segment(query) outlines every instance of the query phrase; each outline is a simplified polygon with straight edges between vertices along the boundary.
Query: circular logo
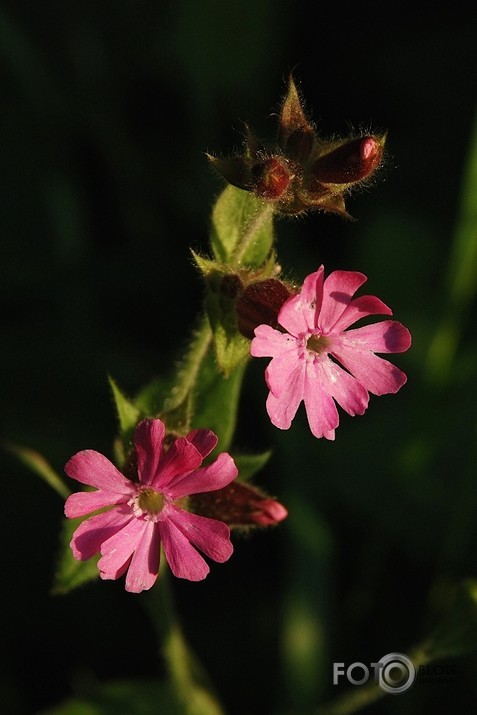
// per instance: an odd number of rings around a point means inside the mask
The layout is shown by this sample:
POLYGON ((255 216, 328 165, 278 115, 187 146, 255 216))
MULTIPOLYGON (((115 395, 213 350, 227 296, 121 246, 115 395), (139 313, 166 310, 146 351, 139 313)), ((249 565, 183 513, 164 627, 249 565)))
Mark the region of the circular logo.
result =
POLYGON ((399 653, 391 653, 384 656, 378 661, 379 669, 378 683, 380 687, 388 693, 395 694, 403 693, 412 686, 416 678, 416 670, 410 658, 403 654, 399 653))

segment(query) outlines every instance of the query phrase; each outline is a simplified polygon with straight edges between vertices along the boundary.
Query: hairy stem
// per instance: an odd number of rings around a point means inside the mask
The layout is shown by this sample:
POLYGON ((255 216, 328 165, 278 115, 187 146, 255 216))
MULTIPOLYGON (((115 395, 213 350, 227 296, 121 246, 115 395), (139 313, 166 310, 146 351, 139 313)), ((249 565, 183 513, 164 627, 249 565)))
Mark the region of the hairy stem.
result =
POLYGON ((207 315, 202 315, 198 329, 195 332, 187 354, 184 361, 179 370, 179 383, 172 389, 170 397, 166 401, 164 410, 168 412, 176 409, 185 402, 196 383, 201 366, 205 358, 212 343, 212 333, 207 315))

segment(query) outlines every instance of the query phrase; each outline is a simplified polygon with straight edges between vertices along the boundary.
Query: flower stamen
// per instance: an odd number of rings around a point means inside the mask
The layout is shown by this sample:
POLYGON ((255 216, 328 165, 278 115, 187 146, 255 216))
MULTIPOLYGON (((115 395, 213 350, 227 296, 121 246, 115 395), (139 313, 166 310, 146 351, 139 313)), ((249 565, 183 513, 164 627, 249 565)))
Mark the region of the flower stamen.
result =
POLYGON ((162 511, 164 504, 164 497, 162 493, 150 488, 143 488, 140 492, 137 498, 137 506, 144 512, 146 512, 151 515, 156 515, 162 511))
POLYGON ((307 339, 306 346, 307 349, 318 354, 326 352, 329 341, 326 337, 320 334, 313 334, 307 339))

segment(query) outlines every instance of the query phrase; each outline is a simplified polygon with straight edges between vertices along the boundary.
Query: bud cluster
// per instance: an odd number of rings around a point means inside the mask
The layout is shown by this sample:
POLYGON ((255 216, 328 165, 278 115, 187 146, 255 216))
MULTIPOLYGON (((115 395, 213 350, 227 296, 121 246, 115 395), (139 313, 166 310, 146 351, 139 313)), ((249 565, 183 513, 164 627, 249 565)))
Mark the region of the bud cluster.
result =
POLYGON ((227 158, 208 156, 215 169, 232 185, 255 194, 259 198, 273 203, 277 212, 294 216, 312 209, 318 209, 351 218, 346 209, 344 195, 370 177, 381 164, 386 135, 366 135, 339 140, 325 141, 318 138, 311 123, 307 120, 294 80, 290 78, 287 93, 280 109, 277 146, 271 150, 262 145, 247 127, 244 155, 227 158))

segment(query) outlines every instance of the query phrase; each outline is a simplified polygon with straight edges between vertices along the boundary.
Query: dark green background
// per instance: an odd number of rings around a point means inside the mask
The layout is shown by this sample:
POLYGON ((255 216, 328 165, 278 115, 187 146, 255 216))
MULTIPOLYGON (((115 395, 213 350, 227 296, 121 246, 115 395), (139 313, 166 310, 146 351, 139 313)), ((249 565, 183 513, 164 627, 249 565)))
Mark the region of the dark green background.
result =
MULTIPOLYGON (((444 309, 448 263, 475 109, 477 12, 470 7, 440 11, 355 3, 350 8, 291 0, 204 0, 36 3, 0 2, 0 290, 2 330, 0 357, 1 439, 38 449, 58 471, 75 451, 91 447, 110 455, 116 424, 106 376, 111 375, 131 395, 180 357, 202 300, 202 284, 190 260, 189 247, 206 252, 210 209, 223 184, 207 164, 204 152, 227 154, 241 147, 243 122, 247 120, 260 136, 271 139, 289 71, 293 71, 319 132, 325 137, 361 129, 388 130, 388 159, 375 183, 347 202, 356 223, 321 214, 277 223, 278 252, 286 273, 300 279, 319 266, 362 271, 370 278, 366 289, 382 298, 414 335, 413 350, 393 360, 408 373, 409 382, 396 397, 372 398, 368 414, 353 420, 343 414, 335 443, 313 440, 301 413, 289 433, 270 428, 264 409, 263 361, 254 361, 247 375, 236 442, 243 449, 274 449, 274 457, 257 480, 289 507, 290 517, 279 529, 236 541, 235 555, 200 584, 174 583, 185 631, 213 679, 229 715, 311 715, 318 704, 342 691, 330 685, 332 661, 371 662, 392 651, 406 652, 425 636, 446 609, 457 581, 477 575, 477 541, 475 313, 471 295, 466 305, 459 355, 446 382, 437 388, 426 376, 426 354, 444 309)), ((9 715, 39 713, 72 694, 92 692, 97 681, 157 675, 156 648, 151 627, 136 597, 126 594, 121 583, 95 583, 64 597, 50 596, 63 503, 53 491, 7 453, 2 453, 3 513, 2 701, 9 715)), ((455 683, 422 685, 369 707, 371 714, 472 712, 477 704, 476 656, 455 659, 455 683)))

